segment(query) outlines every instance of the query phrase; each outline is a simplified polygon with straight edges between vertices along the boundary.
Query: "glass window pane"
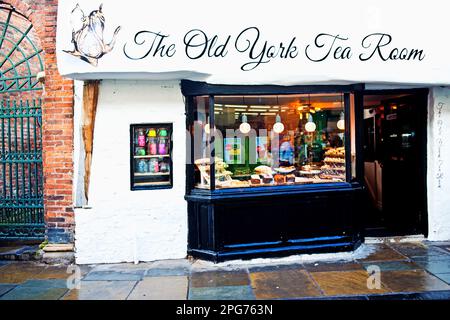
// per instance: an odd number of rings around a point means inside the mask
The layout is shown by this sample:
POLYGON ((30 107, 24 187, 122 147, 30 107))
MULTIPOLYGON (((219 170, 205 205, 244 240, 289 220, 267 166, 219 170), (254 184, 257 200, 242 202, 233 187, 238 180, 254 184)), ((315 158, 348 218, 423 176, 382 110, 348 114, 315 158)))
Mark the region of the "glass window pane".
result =
POLYGON ((257 187, 292 184, 333 183, 345 181, 345 159, 344 136, 345 123, 343 94, 304 94, 297 95, 227 96, 215 96, 214 114, 215 122, 215 160, 216 188, 257 187))
POLYGON ((210 145, 212 128, 210 126, 210 119, 209 96, 199 96, 194 98, 193 103, 193 108, 192 113, 193 121, 190 128, 192 141, 194 167, 195 169, 195 179, 194 184, 196 188, 206 189, 210 189, 210 178, 211 156, 211 149, 210 145))

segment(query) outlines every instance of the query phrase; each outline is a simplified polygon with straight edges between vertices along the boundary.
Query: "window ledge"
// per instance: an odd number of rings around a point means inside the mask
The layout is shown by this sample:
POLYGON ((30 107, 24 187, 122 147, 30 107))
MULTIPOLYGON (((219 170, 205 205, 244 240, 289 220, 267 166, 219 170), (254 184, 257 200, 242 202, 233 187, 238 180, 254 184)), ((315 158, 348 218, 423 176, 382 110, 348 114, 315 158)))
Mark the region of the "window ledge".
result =
POLYGON ((219 199, 246 198, 258 197, 277 196, 295 194, 311 193, 336 192, 351 191, 361 189, 361 185, 356 182, 351 183, 345 182, 340 183, 335 183, 303 185, 290 185, 267 187, 253 187, 225 189, 210 191, 209 190, 193 189, 190 194, 185 196, 185 200, 206 199, 212 200, 219 199))

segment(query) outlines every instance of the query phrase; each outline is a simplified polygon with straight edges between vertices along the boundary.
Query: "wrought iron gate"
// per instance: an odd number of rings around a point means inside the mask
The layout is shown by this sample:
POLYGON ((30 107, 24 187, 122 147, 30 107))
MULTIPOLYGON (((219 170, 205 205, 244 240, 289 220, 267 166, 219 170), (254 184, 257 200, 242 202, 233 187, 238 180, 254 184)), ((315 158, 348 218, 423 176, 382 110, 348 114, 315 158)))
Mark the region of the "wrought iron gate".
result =
POLYGON ((43 64, 40 55, 42 51, 35 43, 37 38, 29 20, 18 12, 12 7, 0 1, 0 240, 43 240, 45 233, 43 195, 41 121, 42 117, 41 108, 42 103, 41 96, 42 86, 38 79, 39 72, 43 71, 43 64))

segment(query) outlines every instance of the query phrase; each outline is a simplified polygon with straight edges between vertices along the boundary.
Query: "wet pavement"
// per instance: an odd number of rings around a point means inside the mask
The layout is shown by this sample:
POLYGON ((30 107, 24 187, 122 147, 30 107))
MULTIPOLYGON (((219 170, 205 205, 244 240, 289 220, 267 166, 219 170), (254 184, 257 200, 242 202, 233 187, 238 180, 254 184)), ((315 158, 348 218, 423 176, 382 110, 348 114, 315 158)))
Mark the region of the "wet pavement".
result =
POLYGON ((33 263, 0 261, 0 300, 186 300, 238 300, 271 299, 360 299, 368 300, 385 299, 407 300, 438 299, 450 300, 450 241, 448 242, 421 242, 409 243, 365 244, 355 252, 343 256, 315 255, 292 257, 287 259, 224 263, 215 265, 204 261, 175 260, 133 264, 73 266, 68 270, 66 266, 52 266, 33 263))

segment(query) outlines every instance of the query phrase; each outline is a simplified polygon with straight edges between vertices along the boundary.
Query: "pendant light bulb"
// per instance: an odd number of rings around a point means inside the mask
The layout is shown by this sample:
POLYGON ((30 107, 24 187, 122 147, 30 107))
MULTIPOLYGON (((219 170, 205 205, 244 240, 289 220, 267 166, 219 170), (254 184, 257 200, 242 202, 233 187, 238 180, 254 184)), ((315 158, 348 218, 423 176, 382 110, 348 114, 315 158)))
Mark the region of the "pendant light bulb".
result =
POLYGON ((306 131, 312 133, 310 132, 314 132, 316 129, 316 125, 313 121, 313 118, 311 114, 310 114, 308 118, 308 121, 305 126, 306 131))
POLYGON ((204 130, 207 135, 211 134, 210 133, 210 126, 208 122, 206 125, 205 123, 204 130))
POLYGON ((239 128, 239 129, 241 133, 246 134, 250 132, 251 128, 250 124, 247 121, 247 116, 244 114, 242 117, 242 122, 239 128))
POLYGON ((273 131, 278 134, 284 131, 284 126, 282 122, 281 123, 281 119, 280 115, 277 115, 276 117, 276 121, 273 127, 273 131))
POLYGON ((345 123, 344 114, 342 111, 340 115, 340 119, 337 123, 337 128, 341 130, 345 130, 345 123))

